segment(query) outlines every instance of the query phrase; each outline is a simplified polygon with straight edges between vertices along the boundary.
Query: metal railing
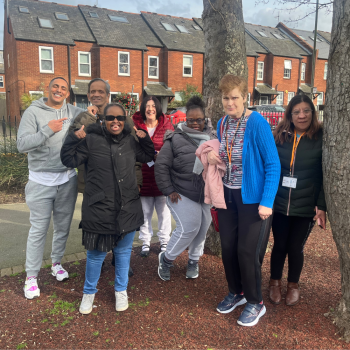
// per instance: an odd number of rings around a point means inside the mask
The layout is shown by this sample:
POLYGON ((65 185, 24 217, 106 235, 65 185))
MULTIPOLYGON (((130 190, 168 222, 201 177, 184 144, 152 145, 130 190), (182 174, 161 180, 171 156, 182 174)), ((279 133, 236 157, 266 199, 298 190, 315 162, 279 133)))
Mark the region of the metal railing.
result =
POLYGON ((7 154, 19 153, 16 146, 18 126, 17 118, 15 115, 14 117, 8 116, 7 117, 3 116, 1 121, 2 127, 2 134, 0 138, 0 153, 7 154))

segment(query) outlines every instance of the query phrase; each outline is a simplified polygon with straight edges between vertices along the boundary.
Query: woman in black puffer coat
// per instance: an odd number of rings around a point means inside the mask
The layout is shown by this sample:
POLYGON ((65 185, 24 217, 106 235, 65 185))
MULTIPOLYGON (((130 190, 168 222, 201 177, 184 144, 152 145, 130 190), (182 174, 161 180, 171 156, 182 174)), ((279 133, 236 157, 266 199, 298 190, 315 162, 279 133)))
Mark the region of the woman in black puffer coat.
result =
POLYGON ((204 102, 196 96, 190 99, 186 106, 187 110, 186 115, 187 120, 185 124, 180 124, 175 131, 166 136, 164 144, 155 163, 155 178, 158 187, 167 198, 167 204, 176 222, 176 227, 169 241, 165 252, 159 253, 159 262, 158 273, 160 278, 166 281, 170 280, 170 268, 174 260, 188 247, 189 257, 186 278, 197 278, 199 273, 198 262, 202 255, 207 231, 211 221, 210 206, 204 203, 204 183, 201 173, 204 167, 195 154, 200 144, 213 138, 217 138, 211 127, 210 120, 206 120, 204 114, 204 102))
POLYGON ((83 243, 87 251, 87 260, 83 299, 79 311, 85 315, 91 312, 97 284, 100 275, 102 263, 108 251, 113 250, 115 257, 115 283, 116 311, 125 311, 128 307, 128 303, 126 290, 128 282, 128 274, 132 244, 136 229, 143 224, 144 218, 136 180, 135 167, 135 161, 143 163, 151 161, 154 156, 154 146, 148 134, 140 130, 136 131, 139 142, 131 135, 130 127, 125 123, 126 113, 122 105, 114 103, 106 106, 105 111, 105 120, 102 125, 94 124, 88 127, 85 134, 83 127, 79 130, 69 134, 61 150, 61 158, 64 165, 71 168, 75 168, 81 164, 85 164, 85 187, 82 208, 82 215, 83 243))

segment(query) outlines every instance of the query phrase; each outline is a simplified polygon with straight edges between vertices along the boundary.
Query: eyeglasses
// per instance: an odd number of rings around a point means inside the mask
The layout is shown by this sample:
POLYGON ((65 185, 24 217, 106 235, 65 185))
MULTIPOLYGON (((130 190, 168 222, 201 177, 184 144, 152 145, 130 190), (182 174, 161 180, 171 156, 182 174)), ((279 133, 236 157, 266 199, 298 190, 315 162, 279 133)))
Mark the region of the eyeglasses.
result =
POLYGON ((106 117, 105 115, 105 120, 108 121, 114 121, 114 119, 117 119, 119 121, 124 121, 126 120, 126 116, 125 115, 115 116, 111 115, 107 115, 106 117))
POLYGON ((195 119, 189 118, 185 120, 187 121, 187 123, 191 124, 198 123, 196 124, 201 124, 206 120, 202 118, 195 119))
POLYGON ((305 110, 303 111, 295 111, 291 113, 292 115, 297 117, 298 116, 302 113, 305 115, 309 115, 312 111, 313 110, 305 110))

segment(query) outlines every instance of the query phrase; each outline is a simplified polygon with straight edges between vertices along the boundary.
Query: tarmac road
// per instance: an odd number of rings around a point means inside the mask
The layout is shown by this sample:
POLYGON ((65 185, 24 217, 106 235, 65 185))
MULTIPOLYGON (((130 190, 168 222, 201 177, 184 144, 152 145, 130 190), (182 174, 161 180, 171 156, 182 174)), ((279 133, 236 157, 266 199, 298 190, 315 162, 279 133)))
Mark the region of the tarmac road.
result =
MULTIPOLYGON (((26 244, 28 232, 30 228, 29 217, 29 209, 25 203, 21 204, 4 204, 0 205, 0 269, 11 267, 19 265, 24 265, 25 259, 26 244)), ((86 250, 81 243, 81 230, 78 229, 81 213, 82 194, 79 193, 71 226, 70 234, 67 243, 65 255, 82 252, 86 250)), ((53 230, 52 219, 47 236, 44 252, 44 260, 50 259, 53 230)), ((152 219, 153 232, 157 232, 157 217, 155 212, 152 219)), ((138 239, 138 232, 134 241, 134 247, 142 244, 138 239)), ((158 236, 152 237, 152 242, 158 242, 158 236)), ((172 227, 174 230, 175 223, 172 218, 172 227)))

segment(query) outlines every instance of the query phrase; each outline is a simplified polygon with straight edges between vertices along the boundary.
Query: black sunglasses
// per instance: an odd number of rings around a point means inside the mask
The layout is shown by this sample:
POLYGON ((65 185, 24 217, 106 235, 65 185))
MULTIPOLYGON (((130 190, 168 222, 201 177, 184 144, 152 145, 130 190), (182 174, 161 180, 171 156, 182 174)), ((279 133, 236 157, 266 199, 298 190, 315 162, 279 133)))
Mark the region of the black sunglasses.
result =
POLYGON ((124 115, 115 116, 111 115, 106 115, 105 118, 106 121, 114 121, 114 119, 117 119, 119 121, 124 121, 126 120, 126 116, 124 115))

